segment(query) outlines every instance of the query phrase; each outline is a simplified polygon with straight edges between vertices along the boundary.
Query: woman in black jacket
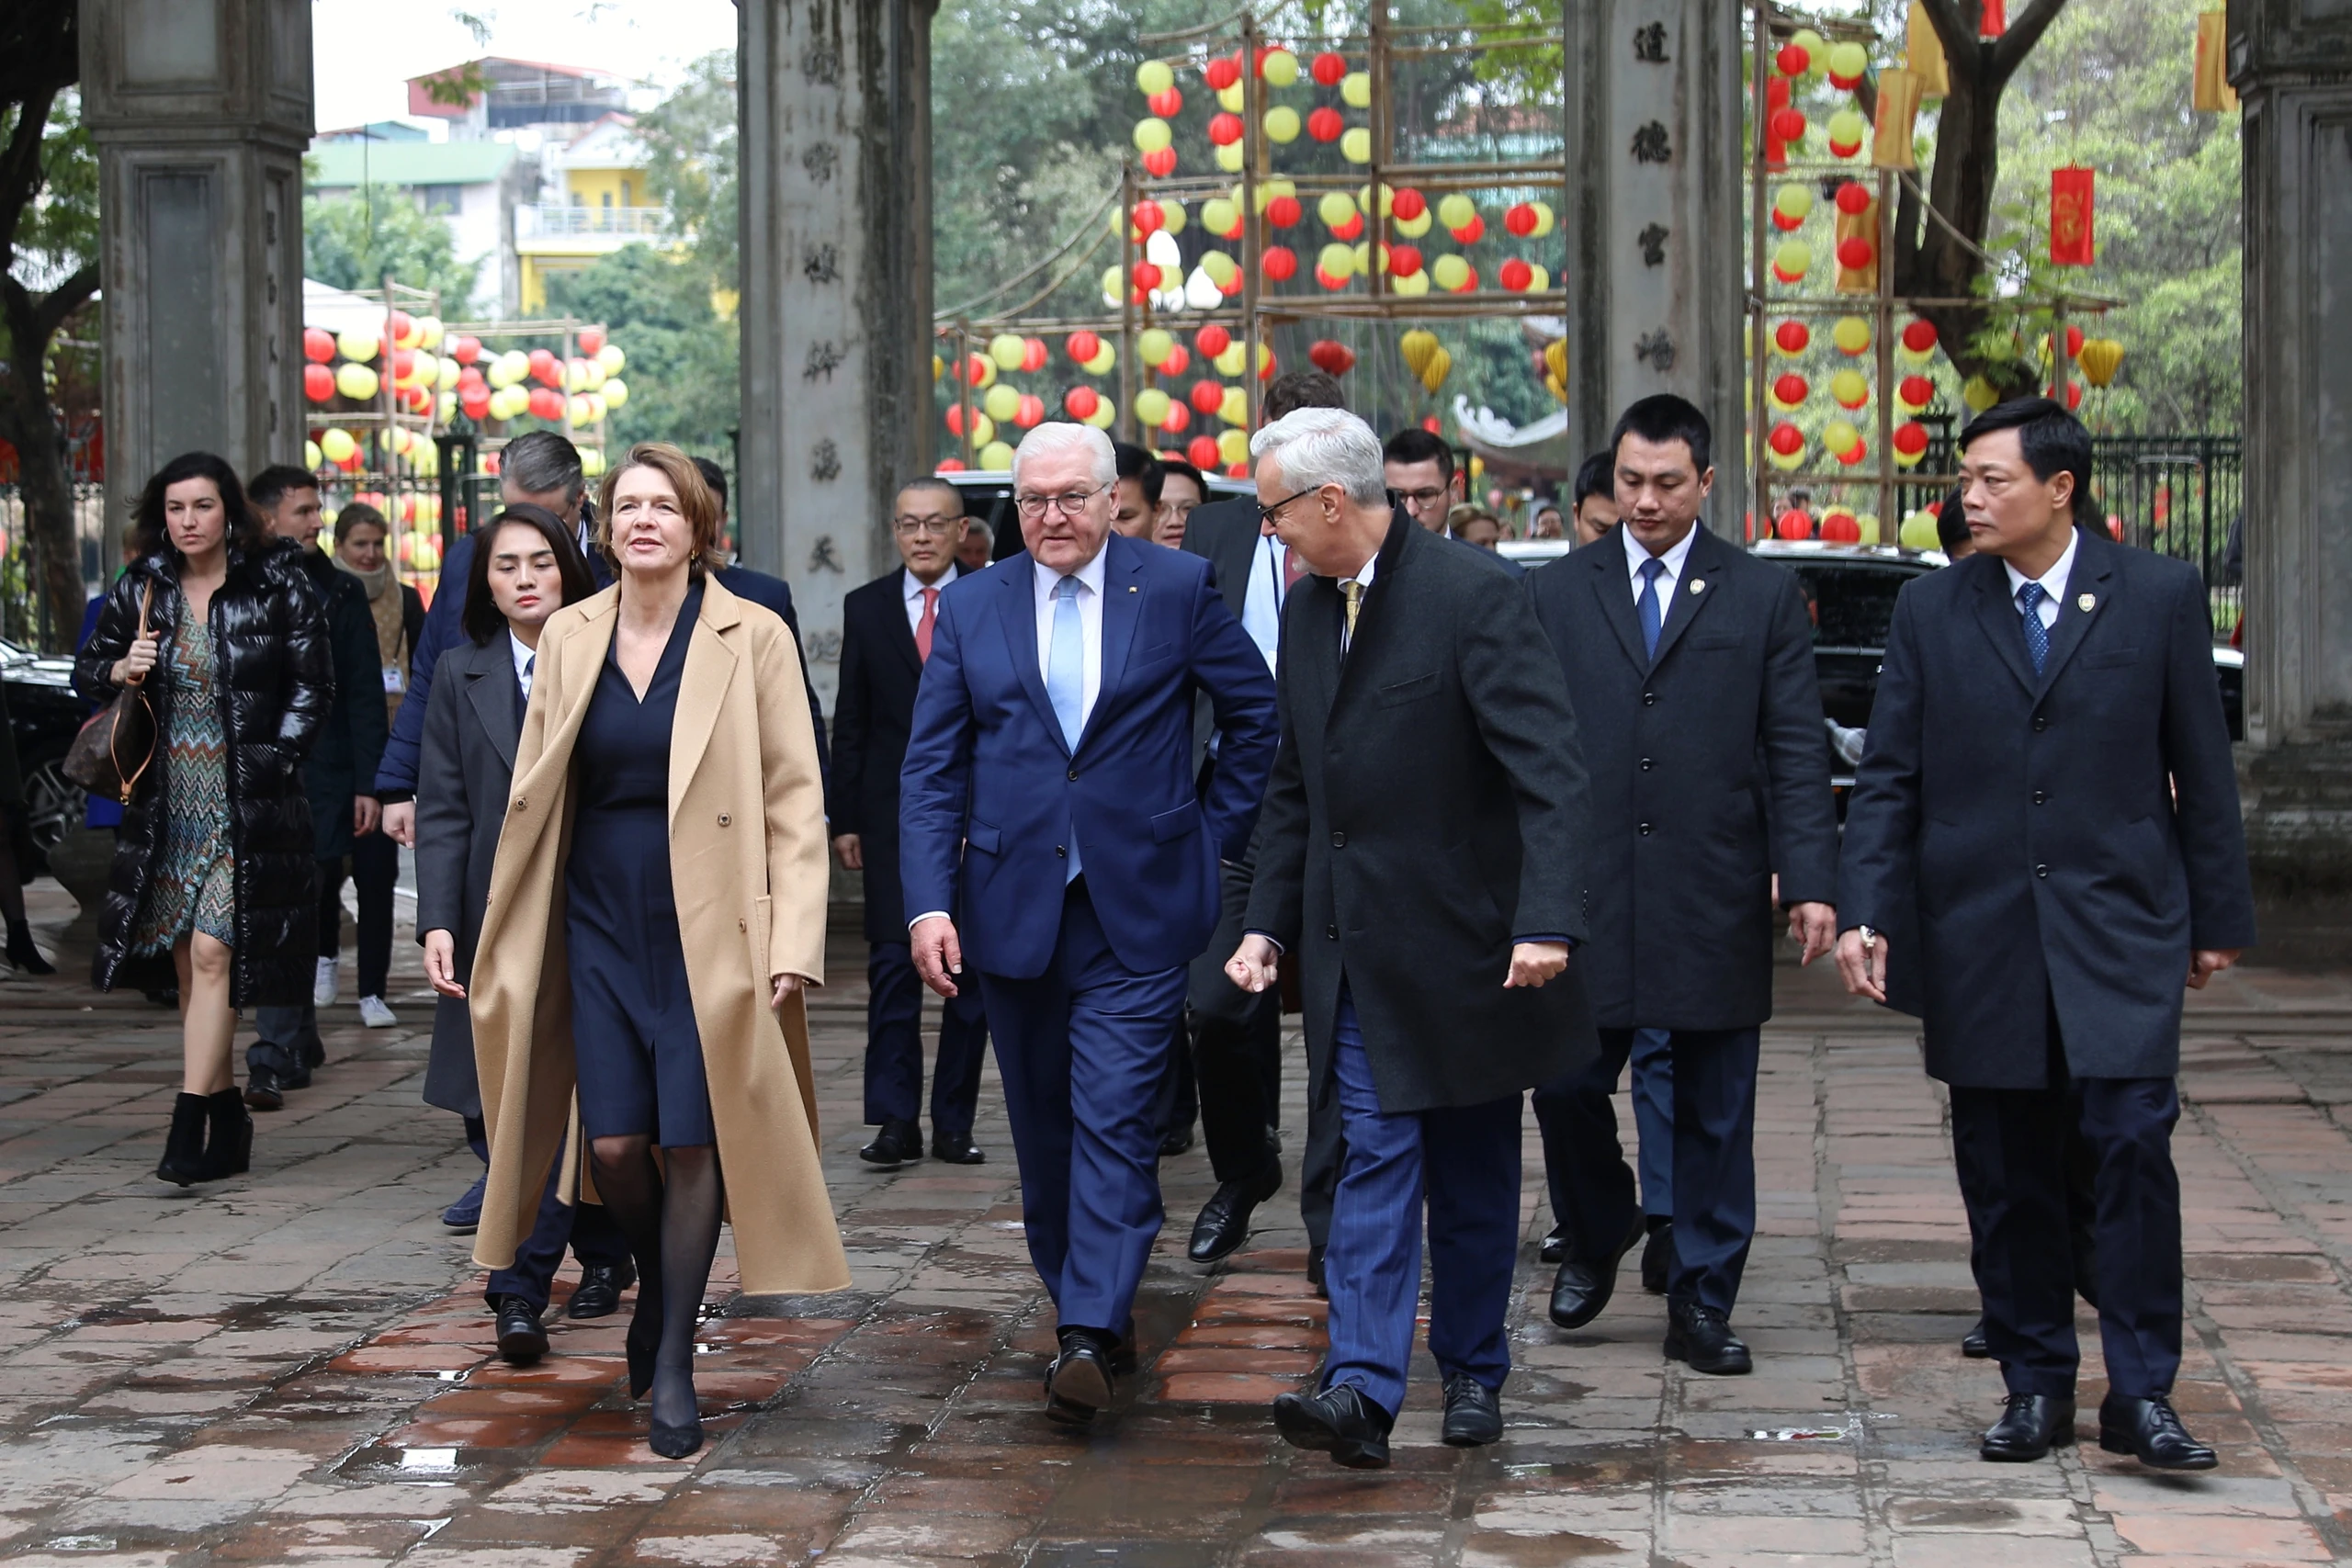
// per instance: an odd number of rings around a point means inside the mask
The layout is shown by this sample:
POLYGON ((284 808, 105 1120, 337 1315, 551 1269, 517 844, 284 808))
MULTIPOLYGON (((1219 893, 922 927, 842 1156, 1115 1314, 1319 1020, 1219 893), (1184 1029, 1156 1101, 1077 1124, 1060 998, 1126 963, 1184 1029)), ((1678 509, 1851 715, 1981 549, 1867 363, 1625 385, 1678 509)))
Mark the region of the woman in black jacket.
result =
POLYGON ((158 1178, 185 1185, 246 1170, 253 1124, 233 1084, 231 1050, 239 1007, 300 1003, 311 986, 316 908, 312 826, 300 770, 334 694, 323 615, 290 543, 268 538, 230 466, 209 453, 175 457, 153 478, 139 500, 130 540, 133 561, 110 588, 96 632, 76 660, 76 686, 95 703, 110 703, 132 677, 141 678, 158 726, 155 753, 123 818, 101 922, 93 983, 110 990, 128 963, 170 953, 179 984, 185 1073, 158 1178), (153 592, 142 630, 141 599, 153 592))

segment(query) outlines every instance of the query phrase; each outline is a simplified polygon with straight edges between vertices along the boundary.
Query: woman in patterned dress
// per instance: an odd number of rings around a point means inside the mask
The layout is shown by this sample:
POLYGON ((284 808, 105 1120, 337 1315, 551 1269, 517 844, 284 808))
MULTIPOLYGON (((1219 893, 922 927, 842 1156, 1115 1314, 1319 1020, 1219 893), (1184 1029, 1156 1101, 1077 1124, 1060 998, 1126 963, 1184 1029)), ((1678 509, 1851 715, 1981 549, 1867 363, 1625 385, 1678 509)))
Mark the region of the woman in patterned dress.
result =
POLYGON ((311 986, 316 894, 311 825, 299 770, 334 694, 322 614, 288 542, 269 538, 224 460, 198 452, 167 462, 140 497, 130 541, 133 560, 108 591, 96 630, 77 659, 77 685, 92 700, 107 704, 137 677, 159 723, 155 755, 124 816, 101 924, 93 982, 109 990, 127 964, 169 956, 177 975, 183 1026, 183 1079, 158 1177, 183 1185, 246 1170, 253 1126, 233 1082, 232 1047, 239 1007, 300 1003, 311 986), (141 595, 152 595, 141 627, 141 595))

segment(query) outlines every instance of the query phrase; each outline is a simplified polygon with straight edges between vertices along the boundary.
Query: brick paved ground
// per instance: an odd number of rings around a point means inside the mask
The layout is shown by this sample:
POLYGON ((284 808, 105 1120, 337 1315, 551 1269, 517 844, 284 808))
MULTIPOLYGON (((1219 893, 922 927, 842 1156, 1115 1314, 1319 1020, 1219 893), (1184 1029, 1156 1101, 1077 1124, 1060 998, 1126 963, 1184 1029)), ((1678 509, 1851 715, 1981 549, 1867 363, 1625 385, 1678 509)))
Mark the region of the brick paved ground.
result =
MULTIPOLYGON (((151 1177, 177 1073, 175 1035, 164 1013, 69 982, 0 982, 0 1556, 17 1563, 792 1564, 1426 1564, 2247 1565, 2352 1559, 2352 976, 2244 971, 2196 1001, 2178 1153, 2187 1190, 2192 1333, 2178 1404, 2224 1460, 2211 1478, 2158 1480, 2092 1448, 2019 1468, 1976 1461, 1973 1436, 1997 1408, 1998 1373, 1955 1352, 1974 1305, 1939 1109, 1905 1027, 1790 969, 1766 1043, 1758 1141, 1763 1225, 1736 1323, 1758 1354, 1754 1378, 1712 1381, 1661 1361, 1662 1305, 1625 1276, 1618 1301, 1588 1332, 1562 1337, 1544 1320, 1533 1133, 1507 1441, 1466 1455, 1439 1446, 1430 1385, 1417 1382, 1390 1472, 1355 1475, 1272 1441, 1262 1402, 1312 1371, 1321 1308, 1305 1291, 1293 1189, 1273 1203, 1254 1246, 1215 1274, 1182 1262, 1181 1237, 1212 1182, 1197 1150, 1165 1167, 1173 1213, 1138 1307, 1147 1373, 1090 1438, 1062 1436, 1039 1417, 1037 1386, 1051 1337, 1023 1258, 1009 1146, 992 1071, 978 1133, 991 1163, 873 1175, 856 1164, 861 987, 844 942, 815 1019, 826 1158, 857 1280, 853 1293, 790 1303, 730 1298, 723 1254, 700 1380, 715 1440, 686 1464, 654 1460, 619 1381, 619 1321, 554 1328, 555 1354, 526 1372, 491 1360, 473 1270, 435 1216, 472 1174, 453 1119, 417 1104, 428 1008, 402 998, 402 1030, 362 1032, 346 1004, 331 1016, 332 1066, 260 1129, 250 1179, 182 1192, 151 1177)), ((2099 1396, 2095 1336, 2086 1340, 2086 1407, 2099 1396)))

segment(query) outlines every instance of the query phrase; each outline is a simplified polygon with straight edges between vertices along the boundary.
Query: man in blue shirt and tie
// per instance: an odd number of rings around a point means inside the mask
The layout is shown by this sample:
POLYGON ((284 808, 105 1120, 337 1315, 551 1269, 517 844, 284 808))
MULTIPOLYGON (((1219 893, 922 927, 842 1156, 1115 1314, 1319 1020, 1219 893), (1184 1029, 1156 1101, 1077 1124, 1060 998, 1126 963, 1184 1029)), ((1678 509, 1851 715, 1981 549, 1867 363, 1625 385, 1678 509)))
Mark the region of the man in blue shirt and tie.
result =
POLYGON ((1186 965, 1206 945, 1219 915, 1219 863, 1244 860, 1276 744, 1275 690, 1264 659, 1219 595, 1202 558, 1111 534, 1115 461, 1108 438, 1088 427, 1057 422, 1036 426, 1016 450, 1012 486, 1026 550, 942 593, 900 779, 901 878, 914 964, 940 996, 978 983, 994 1034, 1021 1177, 1027 1245, 1058 1314, 1059 1351, 1046 1377, 1048 1417, 1080 1426, 1111 1400, 1114 1376, 1133 1363, 1132 1300, 1161 1221, 1155 1108, 1185 993, 1186 965), (1207 694, 1220 735, 1219 767, 1205 795, 1196 791, 1192 766, 1194 694, 1207 694))

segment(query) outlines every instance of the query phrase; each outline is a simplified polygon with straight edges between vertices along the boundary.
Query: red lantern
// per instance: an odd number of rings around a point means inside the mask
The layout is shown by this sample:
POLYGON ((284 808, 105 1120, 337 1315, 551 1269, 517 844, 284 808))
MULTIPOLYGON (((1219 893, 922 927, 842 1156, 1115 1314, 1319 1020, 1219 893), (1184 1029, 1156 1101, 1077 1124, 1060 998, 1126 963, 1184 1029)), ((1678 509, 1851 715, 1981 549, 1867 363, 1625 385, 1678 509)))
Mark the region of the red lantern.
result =
MULTIPOLYGON (((2069 359, 2079 359, 2086 340, 2084 331, 2078 326, 2070 325, 2066 330, 2065 340, 2066 344, 2065 354, 2069 359)), ((2046 352, 2049 341, 2046 337, 2044 347, 2046 352)))
POLYGON ((1224 389, 1220 383, 1213 379, 1204 378, 1195 382, 1190 390, 1187 400, 1194 410, 1204 416, 1216 412, 1222 402, 1224 389))
POLYGON ((391 378, 397 383, 412 377, 414 371, 416 353, 413 349, 394 348, 392 352, 390 361, 391 378))
POLYGON ((1476 243, 1483 237, 1485 227, 1482 217, 1474 214, 1467 223, 1459 228, 1450 231, 1456 242, 1466 246, 1476 243))
POLYGON ((1303 206, 1295 196, 1279 196, 1269 200, 1265 209, 1266 221, 1275 229, 1286 229, 1299 222, 1303 215, 1303 206))
POLYGON ((1361 237, 1365 231, 1364 215, 1360 211, 1351 215, 1343 223, 1331 227, 1330 231, 1335 238, 1343 242, 1351 242, 1361 237))
POLYGON ((1313 81, 1321 86, 1329 87, 1340 85, 1347 74, 1347 62, 1344 57, 1335 52, 1325 51, 1317 54, 1310 62, 1309 71, 1313 81))
POLYGON ((1318 265, 1315 271, 1316 281, 1327 290, 1335 291, 1345 289, 1348 286, 1348 278, 1329 272, 1318 265))
POLYGON ((1775 329, 1774 334, 1776 344, 1783 353, 1793 355, 1804 352, 1809 344, 1810 337, 1809 329, 1800 321, 1785 321, 1775 329))
POLYGON ((405 312, 394 310, 390 313, 386 339, 388 344, 407 336, 415 329, 413 318, 405 312))
POLYGON ((1776 75, 1767 79, 1767 113, 1790 106, 1792 99, 1791 85, 1785 77, 1776 75))
POLYGON ((1167 412, 1157 428, 1169 434, 1180 434, 1189 427, 1192 416, 1190 409, 1183 403, 1171 401, 1167 412))
POLYGON ((1131 270, 1131 280, 1136 288, 1148 291, 1158 289, 1162 280, 1162 270, 1158 265, 1148 261, 1135 263, 1131 270))
POLYGON ((1804 136, 1807 127, 1806 118, 1801 110, 1792 107, 1774 111, 1768 121, 1771 136, 1784 142, 1800 141, 1804 136))
POLYGON ((1399 220, 1410 221, 1419 218, 1428 208, 1426 197, 1417 189, 1410 187, 1399 188, 1394 193, 1391 203, 1393 216, 1399 220))
POLYGON ((1467 270, 1461 286, 1450 291, 1457 293, 1470 293, 1477 291, 1480 288, 1480 277, 1476 269, 1473 267, 1467 270))
POLYGON ((1916 421, 1907 421, 1894 431, 1891 437, 1892 445, 1898 453, 1907 457, 1915 457, 1924 453, 1928 444, 1928 433, 1924 425, 1916 421))
POLYGON ((544 348, 531 350, 528 355, 529 375, 551 388, 561 379, 561 367, 554 354, 544 348))
MULTIPOLYGON (((2079 410, 2083 398, 2083 389, 2081 382, 2070 381, 2067 385, 2064 401, 2068 411, 2079 410)), ((2059 394, 2054 385, 2047 389, 2046 395, 2054 401, 2059 394)))
POLYGON ((1165 178, 1172 175, 1177 165, 1177 155, 1173 147, 1170 145, 1144 154, 1142 162, 1147 173, 1157 178, 1165 178))
POLYGON ((479 368, 468 365, 460 373, 458 383, 458 389, 461 393, 475 389, 488 389, 486 378, 479 368))
POLYGON ((1180 91, 1172 85, 1163 91, 1147 96, 1147 104, 1152 114, 1162 118, 1171 118, 1182 111, 1182 98, 1180 91))
POLYGON ((1938 343, 1938 332, 1933 323, 1924 319, 1915 319, 1905 326, 1901 334, 1901 340, 1905 347, 1915 354, 1923 355, 1932 350, 1938 343))
POLYGON ((1306 128, 1310 137, 1316 141, 1328 143, 1338 140, 1345 129, 1343 116, 1336 109, 1325 105, 1311 111, 1306 119, 1306 128))
POLYGON ((1261 270, 1266 278, 1274 282, 1287 281, 1297 274, 1298 263, 1295 253, 1286 246, 1275 245, 1266 247, 1261 257, 1261 270))
POLYGON ((1792 456, 1804 448, 1804 436, 1793 424, 1783 422, 1773 427, 1768 438, 1772 450, 1784 457, 1792 456))
POLYGON ((967 466, 958 458, 949 457, 941 459, 935 466, 934 473, 944 474, 965 471, 967 466))
POLYGON ((1779 516, 1776 527, 1777 534, 1782 540, 1796 541, 1811 538, 1813 531, 1813 521, 1809 514, 1801 508, 1791 508, 1779 516))
POLYGON ((1203 327, 1194 334, 1194 345, 1204 357, 1213 359, 1226 351, 1233 340, 1227 329, 1221 325, 1213 323, 1203 327))
POLYGON ((1803 74, 1810 69, 1811 60, 1810 52, 1805 47, 1792 42, 1784 46, 1777 52, 1775 62, 1782 76, 1792 77, 1803 74))
POLYGON ((1238 115, 1221 111, 1211 118, 1206 131, 1213 144, 1223 146, 1241 141, 1247 130, 1238 115))
POLYGON ((1422 428, 1431 434, 1441 434, 1442 430, 1441 421, 1437 415, 1425 415, 1421 422, 1422 428))
POLYGON ((1531 265, 1521 258, 1513 256, 1503 261, 1498 268, 1498 280, 1505 288, 1514 292, 1526 290, 1532 283, 1532 269, 1531 265))
POLYGON ((1838 512, 1826 518, 1821 525, 1819 537, 1826 543, 1851 544, 1860 542, 1860 521, 1850 513, 1838 512))
POLYGON ((1775 207, 1770 209, 1770 219, 1775 228, 1783 231, 1792 231, 1802 227, 1804 220, 1803 218, 1792 217, 1775 207))
POLYGON ((1136 203, 1132 215, 1132 223, 1135 230, 1147 236, 1160 230, 1165 225, 1165 211, 1157 201, 1146 198, 1136 203))
POLYGON ((1859 271, 1870 267, 1874 257, 1874 246, 1869 239, 1861 236, 1851 236, 1838 243, 1836 255, 1839 265, 1849 271, 1859 271))
POLYGON ((331 400, 336 394, 334 373, 323 364, 311 363, 305 366, 303 375, 305 395, 311 401, 322 403, 331 400))
POLYGON ((1279 371, 1279 362, 1272 353, 1268 352, 1259 369, 1258 378, 1261 382, 1272 381, 1279 371))
POLYGON ((1920 375, 1913 375, 1905 378, 1898 386, 1898 395, 1901 401, 1914 407, 1925 407, 1932 399, 1935 392, 1934 383, 1929 378, 1920 375))
POLYGON ((985 385, 989 381, 993 368, 992 362, 981 354, 974 353, 954 371, 957 378, 975 386, 985 385))
POLYGON ((462 366, 471 367, 480 355, 481 346, 478 338, 461 335, 455 340, 450 355, 462 366))
POLYGON ((1416 246, 1399 243, 1391 247, 1389 253, 1389 272, 1395 276, 1407 277, 1414 276, 1423 268, 1423 257, 1416 246))
POLYGON ((1844 452, 1834 455, 1840 463, 1849 467, 1856 466, 1862 462, 1867 455, 1867 445, 1862 440, 1857 439, 1853 446, 1844 452))
POLYGON ((607 342, 605 331, 598 326, 588 326, 581 329, 577 336, 577 343, 580 353, 584 356, 594 357, 607 342))
POLYGON ((1334 340, 1323 339, 1314 343, 1307 353, 1310 362, 1331 376, 1344 375, 1356 363, 1356 356, 1347 345, 1334 340))
POLYGON ((1157 368, 1158 373, 1164 377, 1172 378, 1182 375, 1190 366, 1191 353, 1181 344, 1172 344, 1170 348, 1167 356, 1157 368))
POLYGON ((1793 373, 1784 373, 1773 382, 1773 396, 1783 405, 1792 406, 1802 403, 1809 393, 1809 384, 1804 376, 1793 373))
POLYGON ((1227 90, 1239 82, 1241 71, 1238 56, 1223 56, 1209 61, 1204 70, 1204 78, 1209 87, 1217 91, 1227 90))
POLYGON ((1859 182, 1849 181, 1838 187, 1835 197, 1835 204, 1840 211, 1850 216, 1860 216, 1867 211, 1872 199, 1870 191, 1859 182))
POLYGON ((529 396, 528 410, 534 417, 546 421, 552 421, 561 418, 565 412, 565 401, 562 394, 547 386, 533 389, 529 396))
POLYGON ((1538 223, 1537 214, 1532 204, 1521 202, 1508 208, 1504 215, 1504 226, 1511 235, 1523 238, 1532 234, 1538 223))
POLYGON ((2006 0, 1983 0, 1980 20, 1980 38, 1986 39, 1998 39, 2007 30, 2006 11, 2006 0))
POLYGON ((491 395, 486 384, 462 389, 459 393, 459 405, 463 412, 469 418, 479 421, 487 418, 491 395))
POLYGON ((1205 472, 1213 470, 1217 464, 1218 451, 1216 441, 1208 435, 1195 436, 1186 446, 1185 457, 1193 467, 1205 472))
POLYGON ((1065 395, 1063 404, 1065 411, 1073 418, 1082 422, 1093 415, 1101 405, 1101 398, 1093 388, 1082 385, 1070 389, 1065 395))
POLYGON ((321 328, 312 327, 303 330, 303 350, 306 360, 322 365, 332 360, 336 354, 336 341, 334 334, 321 328))
POLYGON ((1029 337, 1023 340, 1023 351, 1021 369, 1025 373, 1033 373, 1044 368, 1049 361, 1049 350, 1042 338, 1029 337))
POLYGON ((1034 394, 1024 394, 1021 398, 1012 422, 1018 428, 1030 429, 1044 420, 1046 410, 1043 399, 1034 394))

